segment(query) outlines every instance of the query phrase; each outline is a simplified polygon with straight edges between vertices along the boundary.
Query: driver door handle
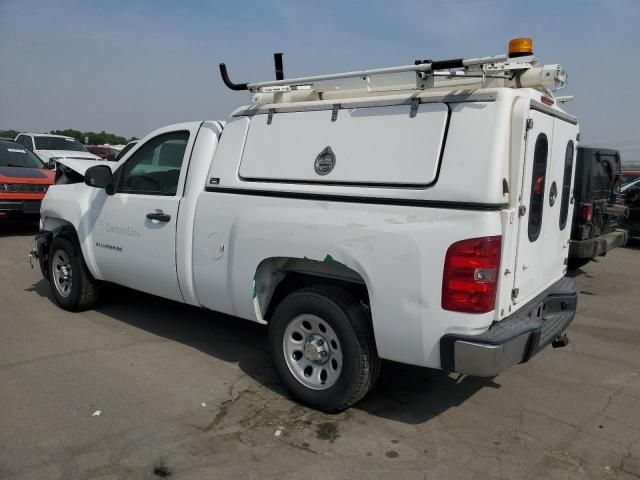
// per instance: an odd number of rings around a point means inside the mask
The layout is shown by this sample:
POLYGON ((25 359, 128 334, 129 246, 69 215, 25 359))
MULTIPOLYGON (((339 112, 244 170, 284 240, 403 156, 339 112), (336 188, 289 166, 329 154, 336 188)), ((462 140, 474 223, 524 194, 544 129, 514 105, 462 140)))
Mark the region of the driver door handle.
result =
POLYGON ((162 212, 150 212, 152 213, 147 213, 146 218, 152 220, 156 220, 162 222, 166 222, 170 221, 171 217, 169 214, 166 214, 162 212))

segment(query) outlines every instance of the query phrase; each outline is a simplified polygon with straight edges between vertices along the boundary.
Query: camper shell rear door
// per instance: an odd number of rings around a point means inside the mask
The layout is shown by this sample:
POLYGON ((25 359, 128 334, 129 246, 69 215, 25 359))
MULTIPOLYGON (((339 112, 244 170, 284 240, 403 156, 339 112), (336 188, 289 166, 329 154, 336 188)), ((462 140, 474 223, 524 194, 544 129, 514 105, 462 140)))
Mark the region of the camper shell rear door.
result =
POLYGON ((571 187, 575 163, 577 125, 550 112, 545 112, 546 108, 530 109, 527 132, 522 185, 519 200, 519 218, 517 256, 512 297, 514 304, 523 304, 565 274, 573 206, 571 187))

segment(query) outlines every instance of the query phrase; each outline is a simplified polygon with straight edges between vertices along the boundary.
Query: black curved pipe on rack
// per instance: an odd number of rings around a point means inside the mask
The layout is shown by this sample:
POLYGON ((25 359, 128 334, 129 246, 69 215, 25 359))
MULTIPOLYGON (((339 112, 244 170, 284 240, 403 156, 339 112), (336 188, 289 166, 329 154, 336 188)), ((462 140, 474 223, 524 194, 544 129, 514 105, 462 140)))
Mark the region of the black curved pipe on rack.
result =
MULTIPOLYGON (((223 81, 227 87, 233 90, 248 90, 248 83, 243 83, 237 84, 232 82, 229 77, 227 69, 225 63, 219 64, 221 76, 223 81)), ((275 72, 276 80, 284 80, 283 53, 274 53, 274 60, 275 72)))
POLYGON ((248 83, 239 83, 237 84, 232 82, 229 77, 225 63, 220 63, 219 66, 220 72, 222 79, 226 86, 232 90, 237 90, 235 91, 244 90, 248 90, 248 83))

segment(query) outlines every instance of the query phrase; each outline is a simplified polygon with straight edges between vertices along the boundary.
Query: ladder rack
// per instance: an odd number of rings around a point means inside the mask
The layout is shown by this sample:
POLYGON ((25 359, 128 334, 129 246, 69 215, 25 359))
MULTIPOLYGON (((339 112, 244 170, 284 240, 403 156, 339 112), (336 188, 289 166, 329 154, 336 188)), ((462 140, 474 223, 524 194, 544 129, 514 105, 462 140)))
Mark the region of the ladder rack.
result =
POLYGON ((297 95, 298 101, 313 99, 313 95, 317 96, 332 90, 350 91, 357 96, 370 94, 375 92, 399 90, 423 90, 429 88, 461 88, 455 85, 474 83, 474 88, 500 87, 523 88, 532 88, 547 92, 562 88, 566 83, 566 74, 560 65, 549 65, 539 66, 533 54, 531 40, 527 38, 511 40, 508 54, 466 59, 462 58, 436 61, 428 60, 416 60, 414 64, 293 78, 284 78, 283 53, 274 53, 276 80, 248 83, 235 83, 231 81, 225 63, 219 63, 220 74, 225 85, 232 90, 246 90, 258 95, 253 99, 259 103, 274 101, 284 101, 282 97, 273 97, 273 95, 297 95), (374 80, 383 87, 373 87, 374 80), (343 82, 351 78, 351 84, 343 82))
MULTIPOLYGON (((413 65, 407 65, 329 74, 252 83, 245 83, 237 84, 230 81, 226 66, 223 62, 219 66, 222 78, 226 86, 233 90, 249 90, 254 91, 262 88, 284 86, 293 87, 306 86, 318 82, 343 79, 410 72, 422 72, 427 73, 439 70, 445 70, 492 63, 503 62, 509 58, 505 54, 486 57, 466 59, 456 59, 440 61, 428 61, 424 63, 417 63, 413 65)), ((282 58, 282 54, 275 54, 275 58, 282 58)))

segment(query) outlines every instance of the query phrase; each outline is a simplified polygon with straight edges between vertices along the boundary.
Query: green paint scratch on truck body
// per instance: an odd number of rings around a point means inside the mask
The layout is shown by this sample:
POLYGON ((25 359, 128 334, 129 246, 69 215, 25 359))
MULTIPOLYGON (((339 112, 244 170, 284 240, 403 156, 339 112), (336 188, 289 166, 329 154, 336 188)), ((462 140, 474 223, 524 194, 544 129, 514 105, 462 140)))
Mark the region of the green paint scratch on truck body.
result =
POLYGON ((345 266, 344 264, 336 260, 329 254, 327 254, 324 259, 323 262, 329 264, 334 264, 338 265, 345 266))

